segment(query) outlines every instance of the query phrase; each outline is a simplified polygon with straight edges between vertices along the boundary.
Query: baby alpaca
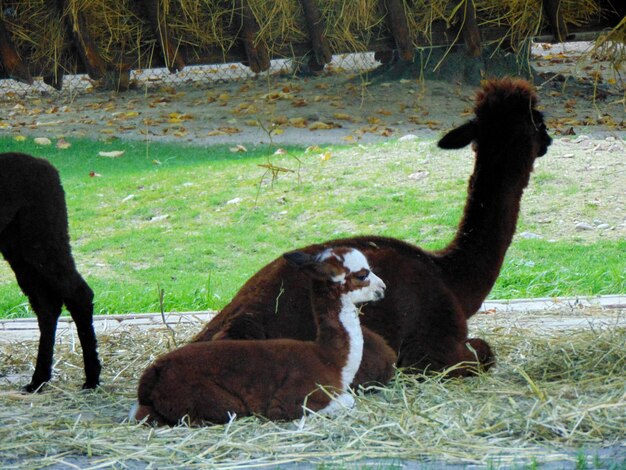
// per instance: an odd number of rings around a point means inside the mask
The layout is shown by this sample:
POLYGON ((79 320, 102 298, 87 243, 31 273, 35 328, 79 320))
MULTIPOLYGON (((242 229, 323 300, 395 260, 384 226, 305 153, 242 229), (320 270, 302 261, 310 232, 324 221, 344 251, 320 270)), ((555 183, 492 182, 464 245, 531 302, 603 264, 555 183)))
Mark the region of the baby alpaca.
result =
MULTIPOLYGON (((160 425, 175 425, 186 415, 192 424, 229 422, 230 416, 261 415, 273 420, 289 420, 301 417, 305 408, 330 415, 342 407, 353 405, 353 398, 347 391, 360 365, 363 347, 363 339, 356 304, 380 299, 384 297, 385 283, 372 272, 364 255, 356 249, 337 247, 312 254, 296 252, 284 254, 285 259, 310 279, 311 304, 317 327, 316 341, 301 341, 289 339, 263 340, 231 340, 192 343, 162 356, 143 373, 138 388, 138 403, 131 411, 130 417, 140 420, 145 418, 160 425)), ((388 367, 391 368, 394 358, 390 356, 388 367)), ((284 317, 282 321, 289 322, 294 318, 284 317)))
POLYGON ((83 388, 94 388, 98 385, 101 368, 97 353, 97 344, 92 322, 93 312, 93 292, 76 269, 69 242, 67 214, 64 193, 58 173, 54 167, 45 160, 18 153, 0 153, 0 251, 14 272, 20 287, 29 300, 33 310, 36 314, 40 331, 40 338, 36 366, 31 382, 24 389, 29 392, 37 391, 46 382, 50 381, 57 322, 64 303, 75 322, 82 348, 86 378, 83 388))

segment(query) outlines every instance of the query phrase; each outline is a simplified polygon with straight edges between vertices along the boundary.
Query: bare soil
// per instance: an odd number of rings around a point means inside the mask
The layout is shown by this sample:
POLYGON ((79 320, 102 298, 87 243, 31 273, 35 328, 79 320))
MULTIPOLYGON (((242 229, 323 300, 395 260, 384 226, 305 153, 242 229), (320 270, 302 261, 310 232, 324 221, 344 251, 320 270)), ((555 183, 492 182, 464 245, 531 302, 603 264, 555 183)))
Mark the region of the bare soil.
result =
MULTIPOLYGON (((135 89, 122 93, 98 91, 86 77, 66 81, 65 89, 59 93, 44 85, 30 87, 17 85, 9 80, 0 81, 0 135, 64 138, 83 137, 109 139, 113 138, 184 142, 194 144, 257 144, 270 142, 269 130, 274 130, 271 140, 277 144, 344 144, 372 142, 397 138, 409 133, 433 139, 447 129, 465 120, 472 107, 475 86, 459 83, 415 79, 374 78, 335 68, 320 77, 301 77, 290 74, 265 75, 246 80, 212 80, 204 69, 191 68, 174 77, 158 71, 159 81, 149 80, 138 82, 135 89)), ((537 74, 536 84, 552 131, 555 135, 582 135, 623 137, 626 130, 626 88, 623 70, 615 70, 609 62, 586 54, 590 43, 569 43, 560 45, 541 44, 534 47, 532 65, 537 74)))

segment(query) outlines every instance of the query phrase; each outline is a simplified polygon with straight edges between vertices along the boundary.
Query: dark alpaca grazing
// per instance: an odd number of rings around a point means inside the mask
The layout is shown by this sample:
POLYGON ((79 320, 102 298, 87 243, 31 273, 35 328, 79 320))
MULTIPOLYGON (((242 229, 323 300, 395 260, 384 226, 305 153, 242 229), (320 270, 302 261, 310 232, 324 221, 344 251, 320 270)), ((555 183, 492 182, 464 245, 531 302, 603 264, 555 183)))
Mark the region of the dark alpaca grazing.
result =
MULTIPOLYGON (((381 380, 370 360, 377 355, 378 343, 372 341, 378 333, 397 353, 397 366, 417 371, 448 369, 449 376, 465 376, 490 367, 495 361, 489 344, 479 338, 467 338, 467 319, 477 311, 496 281, 516 227, 522 193, 528 183, 534 160, 545 154, 551 142, 540 112, 536 110, 537 97, 530 85, 523 80, 503 79, 486 82, 477 95, 474 119, 445 135, 438 144, 443 148, 461 148, 473 142, 475 151, 475 167, 469 183, 466 207, 455 237, 448 247, 440 251, 430 252, 396 239, 373 236, 363 236, 331 241, 303 248, 304 253, 335 246, 351 246, 364 252, 375 271, 390 285, 384 300, 364 307, 362 320, 365 342, 363 362, 354 382, 359 384, 381 380)), ((243 286, 231 302, 195 337, 195 341, 208 341, 217 339, 272 338, 283 337, 309 340, 316 334, 311 312, 301 308, 308 295, 297 272, 281 258, 264 267, 243 286)))
POLYGON ((93 292, 77 271, 71 252, 65 198, 58 171, 46 160, 19 153, 0 153, 0 251, 10 265, 23 292, 27 296, 38 321, 40 336, 36 367, 30 383, 24 389, 29 392, 37 391, 46 382, 50 381, 57 322, 64 303, 75 322, 82 348, 86 378, 83 388, 94 388, 98 385, 101 368, 97 353, 97 344, 93 326, 93 292))
MULTIPOLYGON (((333 414, 344 406, 352 407, 354 399, 347 391, 360 364, 363 344, 356 304, 383 298, 385 284, 370 269, 365 257, 355 249, 339 247, 310 254, 295 252, 284 255, 285 262, 291 265, 308 291, 306 311, 314 315, 317 332, 315 341, 301 341, 288 339, 236 341, 221 341, 192 343, 162 356, 142 374, 138 389, 138 404, 130 411, 130 417, 162 425, 174 425, 186 416, 192 424, 228 422, 233 416, 261 415, 273 420, 287 420, 302 417, 305 408, 325 414, 333 414)), ((395 356, 392 352, 387 358, 388 375, 392 373, 395 356)))

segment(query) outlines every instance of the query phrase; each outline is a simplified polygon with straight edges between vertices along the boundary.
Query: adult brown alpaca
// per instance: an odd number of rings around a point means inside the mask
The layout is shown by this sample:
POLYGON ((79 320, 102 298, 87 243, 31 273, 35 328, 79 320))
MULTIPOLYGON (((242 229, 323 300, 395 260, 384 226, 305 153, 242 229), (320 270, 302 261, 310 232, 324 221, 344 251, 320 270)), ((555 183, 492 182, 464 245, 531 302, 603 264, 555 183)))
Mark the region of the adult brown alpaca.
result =
POLYGON ((45 160, 18 153, 0 153, 0 251, 14 272, 19 286, 28 298, 38 321, 40 336, 36 367, 30 383, 24 387, 27 392, 38 391, 43 383, 50 381, 57 322, 64 303, 76 325, 82 348, 86 378, 83 388, 94 388, 98 385, 101 368, 97 353, 97 344, 92 322, 93 316, 93 292, 76 269, 69 242, 67 212, 63 188, 57 170, 45 160))
MULTIPOLYGON (((351 406, 354 398, 347 391, 360 364, 363 342, 356 303, 382 299, 385 285, 370 269, 366 259, 358 250, 339 247, 311 254, 297 252, 285 254, 284 258, 305 280, 309 292, 306 310, 315 316, 317 334, 314 342, 287 339, 227 341, 192 343, 162 356, 142 374, 138 389, 138 403, 131 411, 130 416, 139 420, 146 418, 157 424, 175 425, 186 415, 193 424, 226 422, 233 416, 261 415, 273 420, 295 419, 303 415, 303 407, 330 415, 344 406, 351 406)), ((391 373, 395 356, 390 354, 387 361, 387 367, 391 373)))
MULTIPOLYGON (((375 333, 382 336, 398 354, 397 365, 417 371, 450 369, 450 376, 462 376, 475 373, 477 361, 484 370, 495 362, 489 344, 479 338, 467 338, 467 319, 477 311, 495 282, 516 228, 522 194, 528 183, 534 160, 545 154, 551 142, 540 112, 536 110, 537 96, 527 81, 511 79, 487 81, 477 95, 474 118, 446 135, 438 142, 441 148, 461 148, 473 142, 475 153, 475 167, 469 182, 467 202, 456 235, 448 247, 440 251, 430 252, 396 239, 373 236, 364 236, 330 241, 304 248, 305 253, 339 245, 356 247, 368 257, 373 269, 390 285, 384 300, 364 307, 362 320, 365 342, 363 361, 354 383, 380 381, 375 367, 370 367, 371 360, 377 356, 378 344, 375 333)), ((316 332, 310 312, 301 308, 308 295, 297 272, 282 259, 277 259, 264 267, 245 284, 230 303, 195 338, 195 342, 220 339, 265 338, 284 337, 310 340, 316 332)))

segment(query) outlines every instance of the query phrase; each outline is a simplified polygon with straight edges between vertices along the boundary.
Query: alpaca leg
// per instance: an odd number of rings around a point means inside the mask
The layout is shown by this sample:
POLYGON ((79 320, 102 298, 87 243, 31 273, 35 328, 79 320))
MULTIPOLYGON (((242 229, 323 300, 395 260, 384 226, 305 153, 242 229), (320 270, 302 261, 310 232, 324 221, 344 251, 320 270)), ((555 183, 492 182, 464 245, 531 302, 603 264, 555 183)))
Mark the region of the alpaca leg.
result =
POLYGON ((481 339, 477 338, 472 338, 458 344, 457 351, 457 356, 453 364, 450 364, 451 370, 448 375, 452 377, 465 377, 474 375, 487 370, 495 364, 495 357, 488 343, 481 339), (451 367, 456 365, 458 367, 451 367))
POLYGON ((97 341, 93 325, 93 292, 84 280, 76 272, 77 280, 77 286, 71 296, 64 298, 64 302, 75 323, 82 349, 86 380, 83 385, 83 389, 93 389, 99 384, 99 380, 101 369, 101 365, 98 358, 97 347, 97 341))
POLYGON ((330 416, 335 415, 341 412, 342 410, 351 409, 355 406, 355 399, 349 392, 345 392, 333 398, 329 404, 318 412, 320 414, 330 416))
POLYGON ((177 423, 170 423, 165 420, 152 406, 144 405, 139 405, 137 402, 131 409, 129 413, 129 420, 141 421, 147 418, 146 424, 160 426, 164 426, 169 424, 173 425, 177 423))
POLYGON ((423 335, 418 338, 406 338, 406 342, 401 349, 397 363, 398 367, 403 368, 410 372, 419 373, 426 371, 446 371, 446 375, 450 377, 464 377, 474 375, 491 367, 495 362, 494 356, 488 344, 484 341, 476 338, 460 341, 455 337, 437 337, 432 334, 427 342, 423 335))
POLYGON ((69 244, 61 232, 49 235, 47 239, 44 233, 38 234, 38 239, 45 239, 49 242, 45 250, 37 250, 30 247, 25 250, 27 263, 36 268, 39 275, 51 291, 59 295, 74 320, 83 352, 83 357, 86 379, 83 388, 94 388, 98 385, 101 368, 97 353, 97 343, 93 325, 93 292, 76 269, 69 244))
POLYGON ((131 411, 137 420, 142 420, 149 416, 148 423, 175 425, 187 415, 190 422, 195 423, 205 420, 216 423, 223 423, 228 421, 228 414, 224 411, 222 416, 214 416, 215 411, 223 408, 232 395, 219 387, 215 387, 211 380, 198 383, 193 387, 189 387, 186 383, 188 369, 157 362, 144 371, 139 381, 137 394, 138 398, 136 409, 131 411), (217 406, 211 401, 217 401, 217 406))
POLYGON ((29 297, 30 302, 33 309, 36 313, 40 332, 40 336, 35 371, 29 384, 25 386, 24 390, 30 393, 40 390, 41 385, 51 380, 53 355, 56 334, 57 322, 61 312, 62 302, 60 297, 49 292, 44 293, 32 293, 29 297))
POLYGON ((23 292, 29 299, 30 304, 37 317, 40 333, 38 352, 35 370, 30 384, 25 387, 26 391, 33 392, 39 389, 42 384, 50 380, 57 321, 61 313, 62 305, 62 297, 51 289, 43 277, 29 264, 23 258, 18 250, 13 249, 4 253, 15 274, 18 283, 23 292))
POLYGON ((485 341, 479 338, 469 338, 466 343, 466 347, 468 347, 467 344, 475 352, 475 356, 480 363, 483 370, 487 370, 492 367, 496 363, 495 356, 489 344, 485 341))
POLYGON ((25 256, 15 254, 15 249, 7 259, 15 272, 19 284, 23 291, 29 298, 34 311, 37 315, 41 330, 40 351, 39 355, 42 361, 49 357, 50 365, 52 360, 52 351, 57 320, 65 303, 76 325, 83 352, 83 358, 85 365, 86 381, 82 388, 94 388, 98 385, 101 366, 98 359, 96 338, 93 328, 93 293, 75 268, 69 247, 63 240, 59 240, 45 252, 27 247, 21 249, 25 256), (47 345, 50 334, 44 335, 44 331, 52 331, 51 344, 47 345), (54 329, 50 326, 48 317, 54 317, 54 329))

